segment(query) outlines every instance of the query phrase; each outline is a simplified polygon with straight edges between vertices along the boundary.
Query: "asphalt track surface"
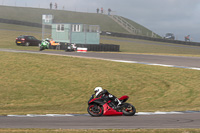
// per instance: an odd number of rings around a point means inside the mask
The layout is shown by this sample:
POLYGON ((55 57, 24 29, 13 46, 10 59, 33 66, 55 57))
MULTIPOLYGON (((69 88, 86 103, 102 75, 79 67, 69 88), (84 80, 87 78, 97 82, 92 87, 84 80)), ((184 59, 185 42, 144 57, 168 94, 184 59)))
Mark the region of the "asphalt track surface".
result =
MULTIPOLYGON (((127 54, 109 53, 86 53, 68 52, 64 52, 63 55, 76 56, 86 57, 91 58, 102 59, 117 60, 134 61, 140 62, 143 63, 150 63, 163 64, 172 65, 181 66, 192 67, 196 67, 200 68, 200 58, 198 57, 191 57, 175 56, 171 56, 153 55, 135 54, 127 54)), ((49 52, 44 51, 43 52, 48 53, 52 53, 55 51, 49 52)))
MULTIPOLYGON (((200 128, 200 113, 185 113, 183 114, 147 115, 139 115, 128 117, 124 116, 96 117, 92 117, 87 115, 85 116, 52 117, 16 117, 0 116, 0 128, 42 128, 59 129, 57 128, 66 129, 136 129, 141 128, 145 129, 172 128, 200 128)), ((170 56, 149 55, 133 54, 128 54, 106 53, 95 53, 91 52, 85 53, 69 52, 47 51, 41 51, 43 52, 35 51, 9 50, 10 49, 0 49, 0 51, 13 52, 41 54, 46 54, 64 56, 71 56, 85 58, 91 58, 107 60, 124 61, 134 61, 138 62, 142 64, 146 64, 150 63, 161 64, 177 66, 182 66, 179 68, 191 67, 200 68, 200 57, 192 57, 170 56)))
POLYGON ((184 114, 176 114, 156 115, 152 115, 120 116, 105 116, 101 117, 81 116, 77 116, 69 117, 71 116, 63 117, 13 117, 1 116, 0 119, 0 128, 36 128, 57 129, 159 129, 176 128, 200 128, 200 113, 188 113, 184 114))
POLYGON ((53 55, 68 56, 78 57, 85 58, 91 58, 107 60, 123 61, 130 61, 142 64, 159 64, 176 66, 182 68, 192 67, 196 68, 200 68, 200 57, 193 57, 175 56, 156 55, 134 54, 130 54, 108 53, 93 52, 83 53, 73 52, 47 51, 32 51, 14 50, 4 49, 0 49, 0 51, 14 52, 31 53, 49 54, 53 55))

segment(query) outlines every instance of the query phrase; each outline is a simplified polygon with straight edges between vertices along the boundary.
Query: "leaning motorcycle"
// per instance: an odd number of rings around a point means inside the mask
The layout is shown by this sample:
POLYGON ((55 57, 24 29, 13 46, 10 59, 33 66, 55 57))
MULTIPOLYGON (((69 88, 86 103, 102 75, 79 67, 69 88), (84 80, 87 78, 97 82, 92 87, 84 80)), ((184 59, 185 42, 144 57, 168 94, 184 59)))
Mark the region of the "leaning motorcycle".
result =
POLYGON ((39 51, 46 50, 44 49, 49 49, 50 42, 48 41, 50 40, 44 40, 40 43, 42 44, 39 44, 39 51))
POLYGON ((94 98, 94 93, 89 100, 88 102, 88 106, 87 110, 90 115, 95 117, 102 116, 102 115, 107 116, 120 115, 131 116, 135 115, 136 111, 136 109, 132 104, 128 103, 125 102, 127 101, 129 97, 125 95, 118 99, 120 100, 122 104, 118 107, 112 102, 110 101, 112 100, 107 100, 103 98, 94 98))

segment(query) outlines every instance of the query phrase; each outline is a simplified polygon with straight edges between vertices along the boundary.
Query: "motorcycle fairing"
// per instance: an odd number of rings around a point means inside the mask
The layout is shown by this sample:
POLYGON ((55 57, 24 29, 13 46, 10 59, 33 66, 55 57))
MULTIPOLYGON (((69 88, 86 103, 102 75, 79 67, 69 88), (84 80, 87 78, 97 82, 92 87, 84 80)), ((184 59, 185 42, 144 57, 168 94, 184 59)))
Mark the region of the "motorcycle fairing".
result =
POLYGON ((126 102, 127 101, 129 97, 126 95, 123 96, 118 99, 123 102, 126 102))
POLYGON ((123 115, 123 112, 119 112, 113 109, 109 106, 108 105, 107 103, 103 105, 104 111, 103 115, 108 116, 109 116, 116 115, 114 116, 119 115, 123 115))

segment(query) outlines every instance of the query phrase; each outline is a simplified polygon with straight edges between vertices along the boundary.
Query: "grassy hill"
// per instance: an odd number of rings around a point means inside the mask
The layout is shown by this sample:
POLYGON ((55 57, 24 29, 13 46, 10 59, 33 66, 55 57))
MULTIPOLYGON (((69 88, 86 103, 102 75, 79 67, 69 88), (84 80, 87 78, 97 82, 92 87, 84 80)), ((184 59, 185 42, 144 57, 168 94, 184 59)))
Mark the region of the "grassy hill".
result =
MULTIPOLYGON (((54 15, 54 23, 79 23, 95 25, 100 25, 102 31, 106 31, 122 33, 129 33, 118 24, 114 21, 107 15, 102 14, 90 13, 76 12, 60 10, 41 9, 41 8, 20 7, 0 6, 0 18, 15 20, 23 21, 27 22, 42 23, 42 14, 50 14, 54 15)), ((127 19, 125 19, 135 27, 142 30, 142 34, 146 36, 147 35, 151 35, 152 31, 151 31, 143 26, 131 20, 127 19)))

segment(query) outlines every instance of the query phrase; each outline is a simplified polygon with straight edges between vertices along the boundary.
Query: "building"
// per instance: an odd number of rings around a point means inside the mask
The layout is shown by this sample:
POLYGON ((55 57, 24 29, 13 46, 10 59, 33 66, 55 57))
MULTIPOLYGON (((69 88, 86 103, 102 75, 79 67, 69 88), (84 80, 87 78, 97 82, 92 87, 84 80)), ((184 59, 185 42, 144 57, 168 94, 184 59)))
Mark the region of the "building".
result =
POLYGON ((52 26, 52 39, 57 42, 73 43, 78 44, 99 44, 100 42, 100 27, 97 25, 78 24, 74 23, 53 23, 52 26))
POLYGON ((53 22, 54 16, 50 14, 43 14, 42 17, 42 39, 48 38, 52 38, 56 43, 54 44, 60 44, 55 46, 57 50, 57 46, 59 46, 58 49, 61 49, 66 50, 66 43, 73 43, 77 44, 78 47, 87 48, 88 51, 118 51, 120 50, 120 46, 118 45, 107 44, 103 44, 99 45, 100 43, 100 26, 98 25, 91 25, 75 23, 55 23, 53 22), (62 43, 57 43, 60 42, 62 43))

